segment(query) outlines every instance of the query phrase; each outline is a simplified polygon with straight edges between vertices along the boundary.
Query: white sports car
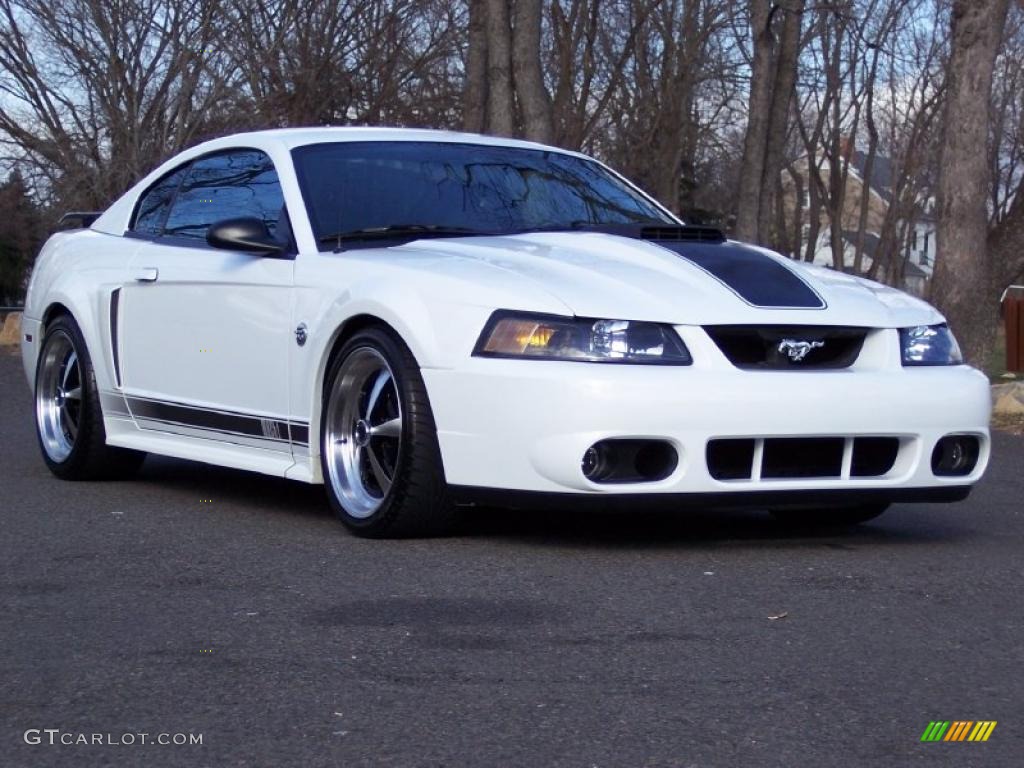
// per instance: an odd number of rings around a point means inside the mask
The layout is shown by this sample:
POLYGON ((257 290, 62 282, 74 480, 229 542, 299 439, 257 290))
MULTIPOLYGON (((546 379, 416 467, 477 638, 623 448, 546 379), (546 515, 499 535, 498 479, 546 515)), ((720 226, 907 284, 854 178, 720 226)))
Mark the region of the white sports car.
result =
POLYGON ((960 501, 984 472, 989 453, 989 388, 983 374, 963 364, 954 338, 936 309, 896 290, 727 240, 717 230, 686 225, 618 174, 580 154, 514 140, 421 130, 327 128, 276 130, 231 136, 196 146, 162 165, 101 214, 79 214, 85 228, 53 235, 36 262, 25 307, 22 349, 44 461, 62 479, 84 479, 130 472, 148 451, 326 485, 330 504, 351 531, 370 536, 414 535, 443 530, 460 507, 486 502, 507 505, 593 500, 757 507, 791 519, 852 523, 875 517, 892 501, 960 501))

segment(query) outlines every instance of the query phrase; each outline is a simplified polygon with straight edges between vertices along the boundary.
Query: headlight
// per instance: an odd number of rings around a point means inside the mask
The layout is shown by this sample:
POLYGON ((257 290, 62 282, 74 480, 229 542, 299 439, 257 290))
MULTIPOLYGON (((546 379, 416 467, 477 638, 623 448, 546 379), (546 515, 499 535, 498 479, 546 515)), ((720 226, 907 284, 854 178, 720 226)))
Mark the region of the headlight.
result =
POLYGON ((902 362, 904 366, 950 365, 962 364, 963 358, 958 343, 946 324, 930 326, 918 326, 899 330, 902 354, 902 362))
POLYGON ((655 323, 567 317, 502 311, 493 314, 484 329, 474 350, 476 356, 570 361, 645 364, 688 365, 692 363, 691 356, 682 341, 670 326, 655 323))

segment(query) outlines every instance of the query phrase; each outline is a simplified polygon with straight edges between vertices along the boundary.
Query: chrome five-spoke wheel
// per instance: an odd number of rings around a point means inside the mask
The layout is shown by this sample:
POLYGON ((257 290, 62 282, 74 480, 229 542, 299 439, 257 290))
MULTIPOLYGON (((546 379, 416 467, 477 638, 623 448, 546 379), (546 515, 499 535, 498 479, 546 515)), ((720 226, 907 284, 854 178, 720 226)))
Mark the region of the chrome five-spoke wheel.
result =
POLYGON ((60 315, 48 323, 44 333, 36 369, 34 393, 37 434, 44 461, 56 476, 69 480, 90 480, 129 476, 138 468, 144 459, 144 453, 106 445, 106 434, 91 357, 77 323, 69 316, 60 315))
POLYGON ((55 334, 49 339, 41 361, 36 397, 37 417, 42 445, 48 456, 55 462, 64 461, 72 451, 78 436, 82 417, 83 371, 78 353, 70 336, 62 331, 55 334))
POLYGON ((455 521, 455 508, 449 501, 436 430, 421 371, 414 356, 400 337, 390 329, 376 325, 360 330, 342 344, 329 365, 325 381, 320 424, 321 469, 330 504, 343 523, 356 534, 369 537, 401 537, 435 535, 449 530, 455 521))
POLYGON ((402 414, 401 399, 393 371, 380 351, 368 346, 355 349, 343 361, 328 396, 328 409, 325 422, 325 447, 329 479, 334 492, 349 514, 356 518, 367 518, 377 511, 387 496, 395 480, 402 442, 402 414))

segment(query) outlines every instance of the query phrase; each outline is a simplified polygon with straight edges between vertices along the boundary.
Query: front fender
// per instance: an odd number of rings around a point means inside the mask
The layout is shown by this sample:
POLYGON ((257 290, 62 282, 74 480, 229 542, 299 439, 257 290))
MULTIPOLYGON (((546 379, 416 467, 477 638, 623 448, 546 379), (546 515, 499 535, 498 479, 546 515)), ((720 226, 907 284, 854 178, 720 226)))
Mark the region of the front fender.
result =
POLYGON ((296 346, 292 364, 292 413, 295 418, 310 419, 310 451, 313 456, 319 455, 319 425, 324 381, 331 355, 341 337, 347 335, 353 322, 371 318, 390 327, 407 345, 421 368, 452 368, 457 360, 470 355, 478 334, 492 311, 489 307, 427 299, 416 287, 381 279, 364 280, 326 301, 300 289, 297 293, 296 320, 307 324, 309 342, 303 347, 296 346))

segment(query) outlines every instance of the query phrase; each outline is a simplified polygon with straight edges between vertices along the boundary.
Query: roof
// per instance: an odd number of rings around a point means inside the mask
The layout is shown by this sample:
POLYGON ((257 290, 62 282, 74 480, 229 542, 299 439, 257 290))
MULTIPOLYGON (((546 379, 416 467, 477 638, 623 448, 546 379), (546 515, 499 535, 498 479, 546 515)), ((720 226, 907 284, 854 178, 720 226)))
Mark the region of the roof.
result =
POLYGON ((562 149, 524 140, 463 132, 432 129, 364 126, 313 126, 307 127, 281 128, 238 133, 218 138, 199 145, 192 149, 204 151, 225 145, 279 143, 289 149, 310 144, 337 142, 376 141, 410 141, 477 144, 492 146, 504 146, 564 152, 575 154, 562 149))
MULTIPOLYGON (((555 152, 578 157, 586 157, 579 153, 524 140, 451 131, 386 127, 327 126, 273 129, 233 134, 204 142, 174 155, 142 179, 109 207, 92 225, 92 230, 117 235, 123 234, 128 225, 136 197, 152 183, 181 164, 204 154, 234 148, 248 148, 264 151, 273 159, 279 170, 290 165, 289 152, 296 147, 320 143, 370 141, 454 143, 509 147, 555 152)), ((286 174, 280 178, 285 187, 294 181, 286 174)))
POLYGON ((891 202, 892 194, 893 166, 889 157, 875 154, 870 178, 866 178, 867 155, 864 151, 856 150, 851 159, 851 164, 861 178, 866 180, 870 188, 880 195, 887 202, 891 202))
MULTIPOLYGON (((880 244, 880 237, 875 233, 864 231, 863 251, 867 256, 873 260, 880 244)), ((842 230, 842 236, 850 245, 855 246, 857 239, 857 233, 849 230, 842 230)))
POLYGON ((931 276, 917 264, 909 259, 904 261, 904 277, 915 277, 928 278, 931 276))

